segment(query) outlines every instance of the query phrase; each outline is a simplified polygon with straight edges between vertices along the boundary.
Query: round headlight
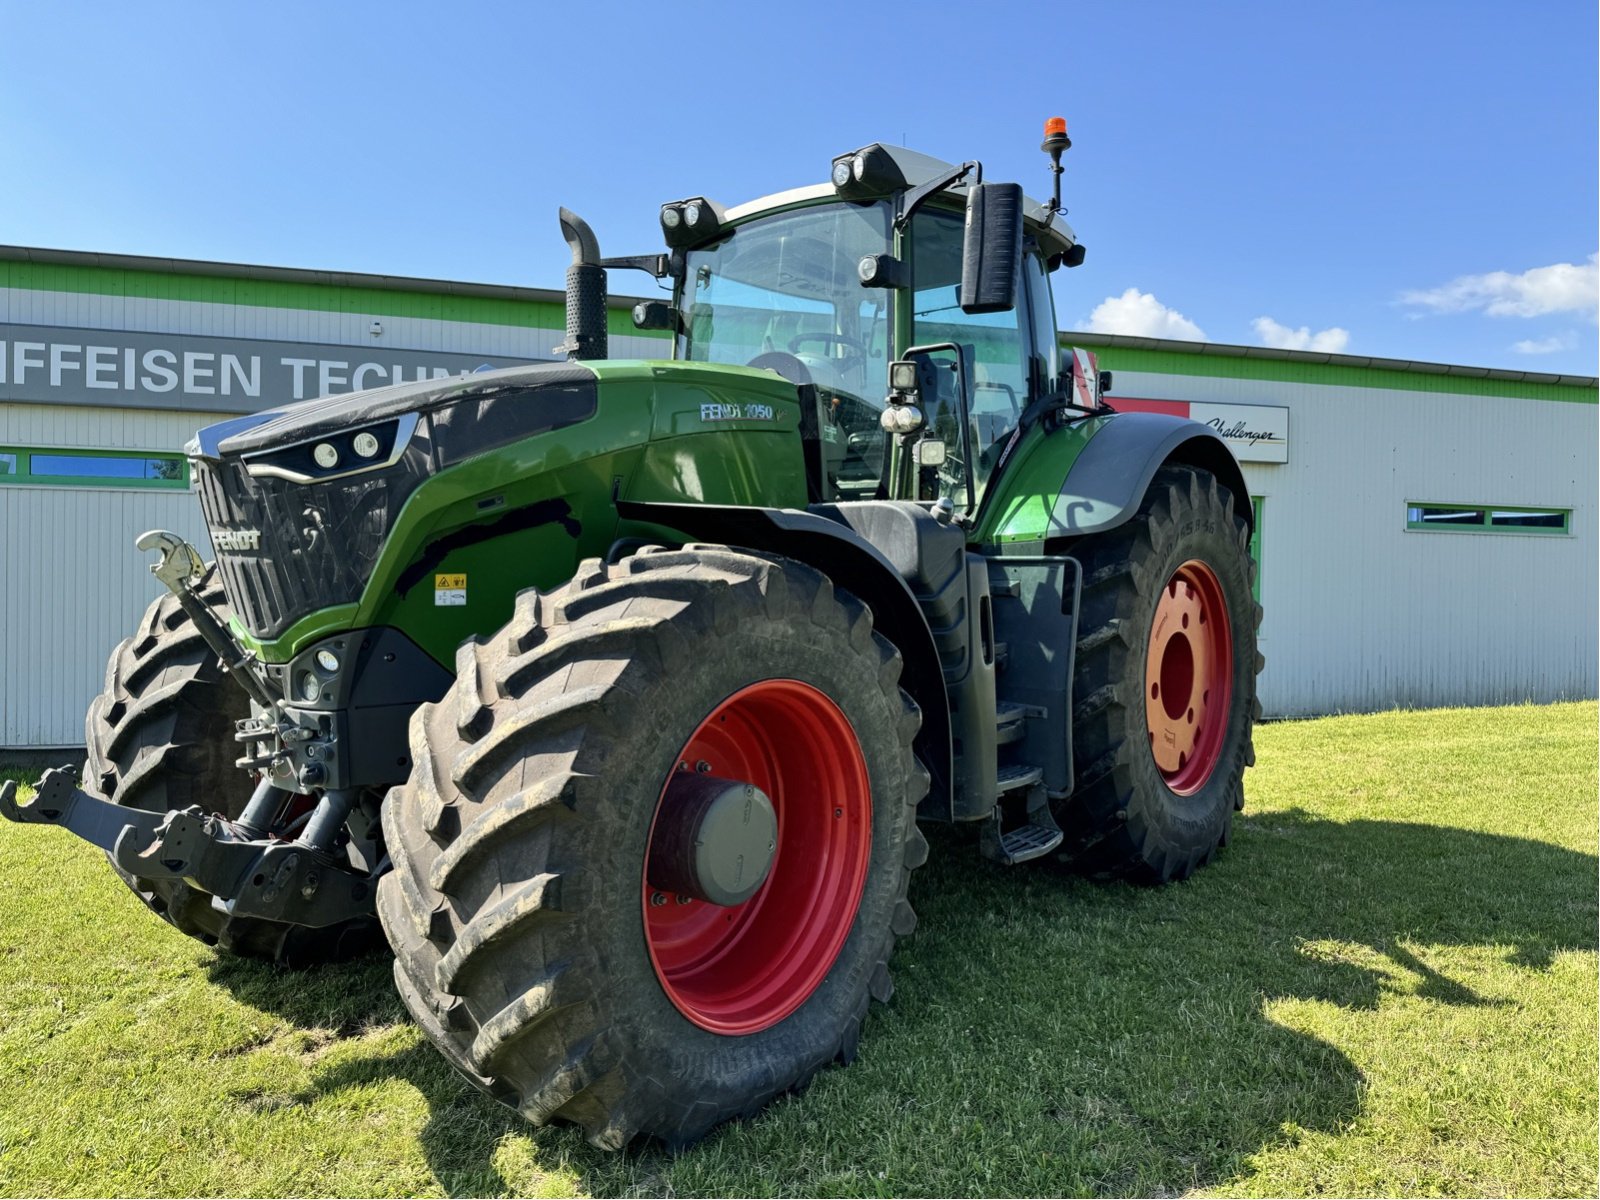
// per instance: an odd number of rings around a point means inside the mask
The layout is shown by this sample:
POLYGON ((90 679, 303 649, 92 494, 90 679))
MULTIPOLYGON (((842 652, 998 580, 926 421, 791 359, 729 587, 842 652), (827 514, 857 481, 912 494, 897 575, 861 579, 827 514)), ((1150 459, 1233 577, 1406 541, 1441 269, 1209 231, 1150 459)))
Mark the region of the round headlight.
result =
POLYGON ((320 694, 321 684, 314 674, 308 671, 302 674, 300 681, 300 693, 303 700, 310 702, 317 700, 320 694))
POLYGON ((894 433, 910 433, 921 427, 924 419, 921 410, 913 405, 901 404, 891 406, 883 411, 880 418, 880 425, 884 430, 894 433))
POLYGON ((851 174, 851 165, 850 160, 840 160, 834 163, 832 171, 832 182, 836 188, 844 187, 850 182, 851 174))
POLYGON ((323 468, 333 468, 339 463, 339 455, 337 449, 330 443, 323 442, 316 445, 313 451, 314 461, 323 468))
POLYGON ((363 458, 371 458, 377 455, 381 446, 377 437, 369 432, 360 432, 353 438, 353 448, 356 454, 363 458))
POLYGON ((684 221, 688 226, 693 227, 697 225, 701 215, 701 207, 697 204, 690 204, 684 207, 684 221))
POLYGON ((340 662, 338 657, 332 650, 325 649, 317 651, 315 660, 319 668, 328 673, 335 673, 339 670, 340 662))
POLYGON ((661 223, 665 229, 674 229, 678 227, 682 219, 682 213, 678 208, 671 206, 664 206, 661 211, 661 223))
POLYGON ((864 177, 866 166, 866 160, 864 155, 858 155, 851 160, 851 169, 854 177, 857 182, 861 182, 864 177))

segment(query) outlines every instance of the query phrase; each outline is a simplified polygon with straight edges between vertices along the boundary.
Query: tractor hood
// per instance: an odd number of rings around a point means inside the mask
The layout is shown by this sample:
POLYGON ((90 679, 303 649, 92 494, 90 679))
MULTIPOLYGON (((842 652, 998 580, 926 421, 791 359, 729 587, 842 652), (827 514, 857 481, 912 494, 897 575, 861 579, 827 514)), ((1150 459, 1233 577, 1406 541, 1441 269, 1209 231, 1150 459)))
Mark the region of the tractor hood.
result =
POLYGON ((194 478, 228 600, 251 636, 270 640, 307 613, 357 601, 396 518, 413 492, 435 474, 503 446, 586 421, 598 412, 597 374, 578 364, 548 363, 485 372, 462 378, 417 382, 323 398, 206 427, 189 446, 194 478))
MULTIPOLYGON (((476 373, 469 376, 411 382, 345 394, 322 397, 225 421, 201 429, 186 449, 191 456, 206 458, 237 455, 251 457, 263 451, 279 450, 321 438, 352 436, 361 429, 407 415, 449 408, 459 402, 494 398, 527 400, 530 410, 541 407, 533 393, 549 388, 569 391, 573 386, 593 392, 595 373, 575 363, 541 363, 476 373)), ((538 425, 537 414, 529 411, 530 424, 538 425)))

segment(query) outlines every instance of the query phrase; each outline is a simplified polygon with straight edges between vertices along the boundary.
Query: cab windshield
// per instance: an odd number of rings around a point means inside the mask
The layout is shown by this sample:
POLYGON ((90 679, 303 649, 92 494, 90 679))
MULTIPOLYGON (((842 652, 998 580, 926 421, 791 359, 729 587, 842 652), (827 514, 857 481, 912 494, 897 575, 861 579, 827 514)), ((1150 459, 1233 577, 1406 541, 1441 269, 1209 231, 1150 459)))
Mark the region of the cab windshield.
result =
POLYGON ((891 319, 887 290, 863 288, 857 272, 860 258, 890 250, 890 212, 884 203, 863 206, 831 203, 749 221, 710 247, 689 252, 679 309, 682 321, 678 355, 683 360, 761 366, 818 389, 820 442, 826 490, 837 498, 858 498, 876 493, 881 485, 886 440, 880 427, 891 319))

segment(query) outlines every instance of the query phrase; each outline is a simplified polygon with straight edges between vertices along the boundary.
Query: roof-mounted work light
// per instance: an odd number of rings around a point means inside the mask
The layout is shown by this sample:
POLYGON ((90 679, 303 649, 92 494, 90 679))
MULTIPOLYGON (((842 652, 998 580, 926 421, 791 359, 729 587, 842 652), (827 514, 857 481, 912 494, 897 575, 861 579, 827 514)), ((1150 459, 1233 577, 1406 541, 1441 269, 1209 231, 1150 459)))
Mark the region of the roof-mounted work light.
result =
POLYGON ((727 220, 724 207, 704 197, 693 197, 663 205, 660 214, 662 229, 668 246, 675 249, 699 245, 714 239, 723 232, 727 220))
POLYGON ((876 143, 840 156, 832 160, 830 176, 833 186, 842 198, 849 200, 870 199, 885 195, 905 186, 907 182, 904 174, 889 152, 881 144, 876 143))

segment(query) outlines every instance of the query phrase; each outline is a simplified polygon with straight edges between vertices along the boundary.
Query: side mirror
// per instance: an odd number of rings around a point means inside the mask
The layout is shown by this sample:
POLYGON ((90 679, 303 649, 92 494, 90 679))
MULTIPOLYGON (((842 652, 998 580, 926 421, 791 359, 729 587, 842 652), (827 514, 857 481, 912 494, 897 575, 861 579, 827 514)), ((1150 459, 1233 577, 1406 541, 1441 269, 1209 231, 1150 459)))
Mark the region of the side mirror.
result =
POLYGON ((669 304, 662 301, 645 301, 633 306, 633 321, 636 327, 642 330, 659 330, 680 333, 677 310, 669 304))
POLYGON ((1020 185, 1013 183, 975 184, 968 189, 959 298, 960 306, 965 313, 978 314, 1008 311, 1016 306, 1016 281, 1021 252, 1023 227, 1023 193, 1020 185))

